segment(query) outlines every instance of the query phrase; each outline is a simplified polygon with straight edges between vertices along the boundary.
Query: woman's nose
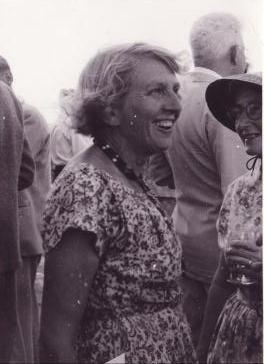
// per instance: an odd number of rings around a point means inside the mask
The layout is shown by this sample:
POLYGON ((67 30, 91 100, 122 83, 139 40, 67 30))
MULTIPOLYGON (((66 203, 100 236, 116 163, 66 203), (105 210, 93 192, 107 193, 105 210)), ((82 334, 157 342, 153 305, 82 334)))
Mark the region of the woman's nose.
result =
POLYGON ((164 106, 166 109, 176 113, 179 114, 182 108, 181 105, 181 100, 179 95, 174 92, 171 92, 166 99, 165 105, 164 106))
POLYGON ((248 118, 244 110, 243 113, 236 119, 235 123, 235 127, 237 131, 241 131, 243 129, 248 128, 246 127, 250 126, 251 122, 248 118))

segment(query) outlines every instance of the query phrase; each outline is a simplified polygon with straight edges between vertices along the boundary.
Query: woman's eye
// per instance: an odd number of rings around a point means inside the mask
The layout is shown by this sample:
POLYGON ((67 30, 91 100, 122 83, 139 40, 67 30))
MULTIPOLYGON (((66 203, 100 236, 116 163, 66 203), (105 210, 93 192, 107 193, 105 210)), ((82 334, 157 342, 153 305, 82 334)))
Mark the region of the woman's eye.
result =
POLYGON ((182 97, 180 91, 180 86, 179 88, 178 86, 174 88, 173 91, 178 97, 180 100, 182 97))
POLYGON ((164 95, 166 91, 164 90, 166 89, 158 88, 154 88, 156 89, 152 89, 150 93, 156 95, 164 95))
POLYGON ((248 109, 249 113, 256 114, 260 113, 261 111, 261 105, 257 105, 253 104, 251 105, 249 105, 248 109))

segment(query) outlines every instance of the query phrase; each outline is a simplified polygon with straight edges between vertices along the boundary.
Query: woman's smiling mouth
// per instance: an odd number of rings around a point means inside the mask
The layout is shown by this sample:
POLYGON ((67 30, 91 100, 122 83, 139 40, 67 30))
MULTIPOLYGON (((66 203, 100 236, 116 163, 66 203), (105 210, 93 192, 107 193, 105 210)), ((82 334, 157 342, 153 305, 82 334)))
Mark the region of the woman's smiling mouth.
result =
POLYGON ((173 119, 166 119, 162 120, 159 120, 154 122, 161 131, 169 131, 173 128, 175 121, 175 119, 171 120, 173 119))
POLYGON ((253 140, 261 135, 258 133, 246 133, 248 134, 243 134, 242 137, 244 141, 245 142, 253 140))

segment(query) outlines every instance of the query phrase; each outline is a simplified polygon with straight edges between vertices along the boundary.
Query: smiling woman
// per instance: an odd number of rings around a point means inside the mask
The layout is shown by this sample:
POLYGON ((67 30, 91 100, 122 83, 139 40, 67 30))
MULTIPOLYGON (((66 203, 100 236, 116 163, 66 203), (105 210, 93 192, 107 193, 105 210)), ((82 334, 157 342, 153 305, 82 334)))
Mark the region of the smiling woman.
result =
POLYGON ((73 108, 77 130, 94 138, 94 145, 73 159, 56 180, 45 211, 43 236, 47 253, 46 260, 41 329, 41 362, 104 363, 124 353, 126 363, 197 363, 189 328, 181 307, 182 294, 179 282, 181 275, 181 247, 176 238, 171 219, 162 208, 151 189, 151 182, 142 177, 148 157, 153 153, 167 148, 170 143, 173 126, 180 113, 179 84, 176 76, 179 66, 174 56, 165 50, 145 44, 129 44, 104 50, 93 58, 82 72, 73 108))
POLYGON ((121 135, 127 139, 126 150, 133 149, 136 154, 149 155, 168 148, 171 142, 171 136, 174 124, 178 117, 181 109, 179 102, 180 98, 178 93, 179 85, 174 73, 168 69, 166 65, 154 59, 143 59, 136 62, 132 72, 132 80, 130 89, 121 106, 119 112, 120 131, 121 135))
POLYGON ((221 208, 217 225, 218 229, 219 243, 222 253, 216 273, 210 288, 203 328, 198 349, 200 360, 209 364, 218 363, 241 363, 248 364, 263 363, 263 346, 262 319, 263 315, 262 292, 262 168, 261 164, 262 154, 262 138, 261 134, 262 124, 261 116, 262 102, 262 78, 260 74, 242 74, 219 79, 209 85, 206 92, 206 97, 209 108, 219 122, 232 130, 237 132, 245 144, 246 152, 253 157, 254 162, 250 172, 238 178, 229 186, 221 208), (209 347, 208 359, 205 358, 209 347))
POLYGON ((262 95, 259 90, 254 87, 246 86, 242 85, 235 93, 235 97, 233 98, 232 103, 229 109, 229 113, 231 118, 235 121, 235 127, 236 131, 239 135, 244 143, 246 150, 247 154, 252 155, 256 155, 261 156, 262 150, 262 95))

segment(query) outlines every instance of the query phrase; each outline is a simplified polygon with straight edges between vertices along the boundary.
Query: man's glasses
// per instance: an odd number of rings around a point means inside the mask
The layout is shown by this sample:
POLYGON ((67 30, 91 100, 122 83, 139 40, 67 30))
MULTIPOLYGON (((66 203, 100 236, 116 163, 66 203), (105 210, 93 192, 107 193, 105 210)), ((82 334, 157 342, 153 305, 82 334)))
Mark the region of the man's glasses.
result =
POLYGON ((234 121, 238 120, 244 112, 246 113, 247 117, 251 120, 257 120, 261 118, 262 114, 262 107, 260 103, 249 103, 244 107, 236 105, 230 106, 228 107, 227 114, 230 119, 234 121))

